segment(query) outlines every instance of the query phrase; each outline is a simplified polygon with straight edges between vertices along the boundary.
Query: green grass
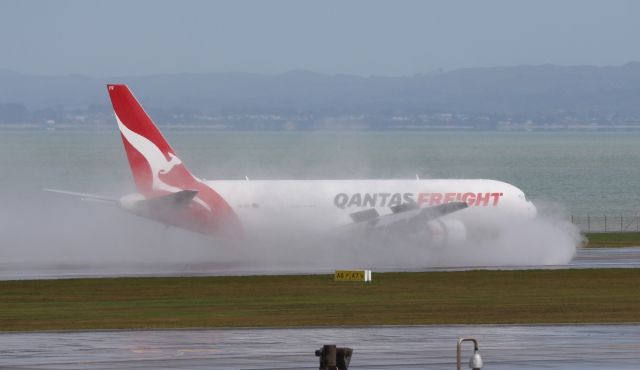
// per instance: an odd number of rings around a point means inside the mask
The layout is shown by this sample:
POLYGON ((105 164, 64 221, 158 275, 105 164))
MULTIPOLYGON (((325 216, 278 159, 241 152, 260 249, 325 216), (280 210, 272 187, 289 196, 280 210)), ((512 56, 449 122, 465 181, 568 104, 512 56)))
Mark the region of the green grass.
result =
POLYGON ((640 270, 632 269, 585 270, 484 271, 374 274, 371 284, 335 282, 327 275, 295 276, 152 278, 82 279, 0 282, 0 331, 35 330, 124 329, 155 328, 317 326, 445 324, 528 323, 607 323, 640 321, 640 270))
POLYGON ((640 246, 640 233, 636 232, 608 232, 606 233, 586 233, 585 235, 589 241, 586 247, 617 247, 640 246))

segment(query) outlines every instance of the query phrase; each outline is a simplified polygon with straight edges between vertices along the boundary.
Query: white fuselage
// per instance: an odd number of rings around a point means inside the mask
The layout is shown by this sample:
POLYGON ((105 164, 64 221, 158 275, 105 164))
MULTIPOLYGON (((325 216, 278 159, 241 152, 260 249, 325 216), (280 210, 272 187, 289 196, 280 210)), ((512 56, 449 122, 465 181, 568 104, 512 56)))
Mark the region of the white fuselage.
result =
POLYGON ((536 208, 517 187, 507 183, 493 180, 475 179, 415 180, 249 180, 227 181, 207 181, 207 185, 216 190, 229 204, 237 214, 246 229, 253 229, 256 225, 272 226, 276 224, 293 225, 318 230, 335 228, 352 223, 351 214, 360 211, 373 208, 381 215, 392 213, 390 207, 415 201, 420 207, 428 207, 451 202, 463 202, 469 204, 468 208, 455 213, 455 218, 464 221, 474 220, 474 224, 483 215, 496 215, 533 217, 536 213, 536 208))
MULTIPOLYGON (((527 200, 521 190, 507 183, 491 180, 322 180, 204 181, 194 176, 176 154, 126 85, 122 84, 109 84, 107 88, 111 99, 127 157, 139 194, 124 197, 117 202, 123 209, 140 216, 207 235, 235 238, 242 238, 245 231, 257 235, 267 231, 272 233, 313 230, 318 231, 329 230, 343 226, 345 231, 360 229, 368 238, 374 233, 409 235, 423 233, 432 240, 439 238, 446 241, 463 239, 476 229, 487 230, 502 223, 501 217, 532 216, 536 213, 535 207, 527 200)), ((496 234, 489 231, 486 235, 496 234)))

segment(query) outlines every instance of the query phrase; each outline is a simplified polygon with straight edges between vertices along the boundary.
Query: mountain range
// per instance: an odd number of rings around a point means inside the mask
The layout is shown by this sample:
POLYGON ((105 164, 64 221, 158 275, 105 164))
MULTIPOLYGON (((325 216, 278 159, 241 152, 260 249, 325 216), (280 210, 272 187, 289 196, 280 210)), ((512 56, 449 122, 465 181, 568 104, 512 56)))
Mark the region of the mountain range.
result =
POLYGON ((360 115, 411 115, 445 113, 507 117, 558 117, 567 115, 605 117, 640 117, 640 62, 632 62, 619 66, 582 66, 530 65, 484 68, 472 68, 402 77, 339 75, 328 75, 305 71, 294 71, 276 75, 266 75, 247 73, 174 74, 101 78, 79 75, 53 76, 31 75, 0 68, 0 118, 9 111, 20 114, 44 110, 106 112, 110 110, 105 83, 127 83, 149 111, 161 114, 186 112, 208 114, 311 114, 321 116, 360 115))

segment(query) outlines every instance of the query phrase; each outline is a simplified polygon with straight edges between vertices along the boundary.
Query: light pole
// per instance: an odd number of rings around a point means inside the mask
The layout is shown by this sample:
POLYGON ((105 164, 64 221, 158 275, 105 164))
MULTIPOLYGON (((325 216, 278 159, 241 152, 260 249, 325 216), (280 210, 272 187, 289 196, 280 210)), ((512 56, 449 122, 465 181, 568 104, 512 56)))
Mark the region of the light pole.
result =
POLYGON ((483 362, 478 349, 478 343, 476 339, 472 338, 467 338, 463 337, 458 339, 457 346, 457 370, 461 370, 461 347, 463 342, 470 341, 474 342, 474 353, 471 357, 469 362, 469 366, 471 369, 478 370, 483 367, 483 362))

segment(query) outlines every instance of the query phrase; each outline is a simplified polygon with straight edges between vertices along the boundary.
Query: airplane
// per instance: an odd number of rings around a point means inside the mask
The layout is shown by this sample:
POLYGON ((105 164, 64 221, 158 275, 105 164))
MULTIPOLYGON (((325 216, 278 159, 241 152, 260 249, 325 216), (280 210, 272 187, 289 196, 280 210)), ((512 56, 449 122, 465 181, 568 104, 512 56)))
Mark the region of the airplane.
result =
POLYGON ((114 203, 121 209, 132 214, 157 221, 163 224, 225 239, 242 239, 248 234, 258 235, 277 225, 290 230, 296 228, 332 232, 375 238, 379 236, 415 236, 427 245, 442 245, 466 240, 470 231, 491 229, 491 222, 498 222, 492 216, 533 218, 536 214, 536 207, 526 197, 523 191, 508 183, 494 180, 476 179, 384 179, 312 180, 228 180, 204 181, 190 172, 127 86, 123 84, 108 84, 107 88, 137 192, 118 198, 53 189, 44 190, 101 202, 114 203))

